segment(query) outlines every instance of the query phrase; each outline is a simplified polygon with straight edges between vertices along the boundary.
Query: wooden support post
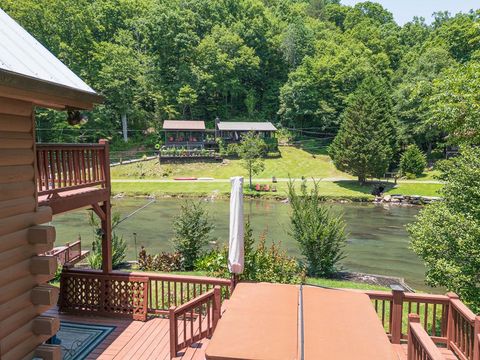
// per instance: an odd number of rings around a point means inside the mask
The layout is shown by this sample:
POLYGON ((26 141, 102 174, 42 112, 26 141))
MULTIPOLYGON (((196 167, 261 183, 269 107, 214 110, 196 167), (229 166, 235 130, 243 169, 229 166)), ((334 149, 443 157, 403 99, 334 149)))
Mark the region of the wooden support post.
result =
POLYGON ((219 320, 221 316, 221 287, 217 285, 217 286, 214 287, 214 292, 213 313, 213 322, 212 331, 214 331, 219 320))
POLYGON ((104 273, 110 273, 112 270, 112 243, 111 245, 112 237, 111 214, 111 205, 110 200, 111 194, 110 167, 109 144, 107 140, 103 139, 98 142, 104 146, 104 152, 103 163, 104 171, 105 187, 108 193, 108 199, 104 201, 101 207, 102 210, 105 215, 101 222, 102 232, 103 230, 102 239, 102 269, 104 273))
POLYGON ((475 318, 474 333, 474 342, 473 359, 471 360, 480 360, 480 316, 476 316, 475 318))
POLYGON ((178 336, 177 333, 178 329, 176 321, 175 314, 176 307, 174 306, 173 306, 169 308, 169 310, 170 340, 170 358, 172 359, 176 357, 177 356, 176 345, 178 340, 178 336))
POLYGON ((105 214, 105 219, 101 221, 102 232, 102 269, 104 273, 108 273, 112 272, 112 236, 111 213, 111 207, 110 200, 106 200, 102 205, 102 209, 105 214))
POLYGON ((402 287, 398 285, 391 285, 393 299, 391 311, 392 322, 391 337, 391 342, 394 344, 400 344, 401 337, 402 333, 402 323, 403 309, 404 291, 402 287))
POLYGON ((452 292, 450 292, 446 294, 449 298, 448 310, 447 325, 447 348, 451 350, 451 348, 450 344, 453 339, 454 341, 455 320, 453 313, 453 309, 452 300, 459 299, 458 295, 452 292))
POLYGON ((420 323, 420 319, 419 315, 415 314, 409 314, 408 317, 408 335, 407 360, 413 360, 414 350, 413 342, 412 339, 411 328, 410 323, 420 323))

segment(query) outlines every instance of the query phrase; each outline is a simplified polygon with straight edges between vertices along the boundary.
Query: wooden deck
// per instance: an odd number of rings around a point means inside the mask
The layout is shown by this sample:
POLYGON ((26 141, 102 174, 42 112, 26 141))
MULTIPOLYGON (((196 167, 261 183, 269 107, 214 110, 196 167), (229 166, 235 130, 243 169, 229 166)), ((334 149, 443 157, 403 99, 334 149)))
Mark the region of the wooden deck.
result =
MULTIPOLYGON (((47 312, 51 315, 58 315, 61 320, 78 323, 115 326, 115 330, 85 359, 90 360, 96 359, 107 360, 122 360, 126 359, 147 360, 170 360, 169 345, 169 319, 157 317, 152 318, 145 322, 95 316, 95 317, 60 314, 54 309, 47 312)), ((183 351, 178 353, 177 360, 205 360, 205 348, 208 343, 209 339, 204 339, 183 351)))

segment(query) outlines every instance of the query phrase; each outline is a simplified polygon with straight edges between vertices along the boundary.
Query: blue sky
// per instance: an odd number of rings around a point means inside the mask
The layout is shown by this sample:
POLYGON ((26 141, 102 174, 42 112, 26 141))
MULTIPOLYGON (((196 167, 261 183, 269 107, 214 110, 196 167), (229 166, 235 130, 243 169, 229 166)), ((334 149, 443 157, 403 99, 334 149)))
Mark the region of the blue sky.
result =
MULTIPOLYGON (((461 12, 468 12, 471 8, 480 9, 480 1, 476 0, 375 0, 375 2, 382 4, 382 6, 392 12, 397 23, 401 25, 411 20, 415 16, 420 16, 425 18, 427 23, 431 23, 433 19, 431 16, 433 12, 448 10, 452 15, 461 12)), ((360 0, 341 0, 341 3, 345 5, 353 5, 359 2, 363 2, 360 0)))

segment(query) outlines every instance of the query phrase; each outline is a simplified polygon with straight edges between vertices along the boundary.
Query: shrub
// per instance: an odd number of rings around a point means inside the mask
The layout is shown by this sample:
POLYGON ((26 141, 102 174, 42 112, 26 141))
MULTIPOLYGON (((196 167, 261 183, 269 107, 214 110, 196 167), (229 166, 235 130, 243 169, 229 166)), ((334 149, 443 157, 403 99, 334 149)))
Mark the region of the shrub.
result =
POLYGON ((292 132, 285 128, 280 128, 276 133, 277 138, 279 143, 287 145, 292 143, 294 136, 292 132))
MULTIPOLYGON (((255 247, 254 242, 253 231, 248 220, 245 225, 244 248, 244 271, 240 276, 240 280, 286 283, 290 283, 294 284, 303 282, 305 275, 304 269, 300 266, 295 258, 287 256, 281 248, 280 244, 274 242, 269 246, 266 245, 266 239, 265 232, 261 235, 257 246, 255 247)), ((227 278, 231 276, 228 270, 228 246, 211 250, 196 262, 196 270, 208 272, 212 276, 227 278)))
POLYGON ((225 155, 228 156, 238 156, 238 145, 234 143, 231 143, 227 145, 226 151, 225 155))
POLYGON ((138 266, 140 270, 147 271, 160 271, 167 272, 178 271, 182 270, 183 266, 183 258, 180 253, 176 252, 172 253, 163 252, 159 254, 153 255, 147 254, 146 250, 142 245, 138 258, 138 266))
POLYGON ((294 187, 294 182, 290 181, 288 185, 288 191, 292 212, 290 217, 291 221, 291 235, 298 243, 302 254, 306 260, 308 273, 311 276, 332 276, 337 270, 337 265, 344 256, 343 249, 346 243, 345 224, 342 216, 332 216, 329 208, 325 205, 321 203, 321 199, 319 195, 318 182, 313 181, 313 187, 310 192, 307 192, 307 186, 304 180, 301 185, 300 195, 294 187))
POLYGON ((414 223, 409 225, 407 229, 412 239, 411 244, 413 251, 423 259, 426 269, 426 283, 431 286, 445 287, 449 291, 454 291, 476 311, 480 311, 480 291, 479 280, 480 256, 480 148, 471 148, 463 147, 461 151, 461 155, 448 161, 443 161, 439 167, 442 172, 438 179, 443 181, 444 185, 440 192, 443 201, 435 202, 426 206, 421 210, 414 223))
POLYGON ((417 145, 413 144, 414 145, 409 145, 405 151, 402 155, 400 161, 400 171, 402 175, 413 174, 417 176, 421 175, 427 165, 426 155, 419 149, 417 145))
POLYGON ((201 255, 202 250, 212 239, 211 233, 214 227, 210 220, 208 213, 200 201, 187 200, 182 204, 180 214, 173 220, 173 228, 174 236, 172 240, 176 252, 180 253, 183 258, 185 270, 193 270, 195 262, 201 255))
MULTIPOLYGON (((92 269, 101 269, 102 263, 102 230, 99 226, 98 220, 92 212, 89 213, 89 220, 90 224, 95 230, 95 236, 90 254, 87 258, 87 262, 92 269)), ((119 268, 125 261, 127 244, 123 237, 124 236, 119 236, 112 230, 112 268, 115 269, 119 268)), ((119 214, 114 214, 112 218, 112 227, 113 229, 120 219, 119 214)))

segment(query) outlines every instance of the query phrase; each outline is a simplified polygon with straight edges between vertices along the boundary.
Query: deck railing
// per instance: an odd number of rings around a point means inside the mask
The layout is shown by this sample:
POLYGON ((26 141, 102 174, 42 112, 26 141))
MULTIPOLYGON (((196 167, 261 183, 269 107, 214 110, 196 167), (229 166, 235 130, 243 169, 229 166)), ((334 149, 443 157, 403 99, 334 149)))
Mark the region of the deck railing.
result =
POLYGON ((108 142, 102 140, 99 144, 36 144, 37 168, 37 189, 38 195, 46 195, 61 191, 96 186, 107 187, 109 179, 105 170, 109 165, 107 154, 108 152, 108 142))
POLYGON ((185 303, 177 307, 172 305, 169 310, 170 332, 170 354, 171 358, 176 357, 179 351, 203 339, 212 335, 214 331, 221 314, 221 288, 217 285, 212 289, 185 303))
POLYGON ((409 314, 408 319, 408 341, 407 360, 445 360, 443 356, 438 348, 430 337, 420 323, 420 317, 416 314, 409 314))
POLYGON ((231 290, 231 281, 226 279, 219 279, 215 278, 162 274, 138 273, 129 273, 118 271, 111 273, 104 273, 98 270, 76 269, 64 269, 61 276, 61 284, 59 306, 62 311, 78 313, 96 313, 109 316, 120 317, 126 317, 145 321, 148 316, 164 316, 169 315, 169 311, 172 306, 180 306, 209 292, 216 286, 220 287, 221 300, 230 296, 231 290))
POLYGON ((63 265, 76 262, 82 258, 81 240, 78 240, 72 243, 68 243, 61 247, 55 248, 52 250, 45 253, 47 255, 56 256, 59 263, 63 265))
POLYGON ((395 288, 392 292, 378 291, 365 291, 370 298, 382 324, 392 343, 397 344, 402 340, 408 340, 408 315, 413 313, 417 315, 420 324, 434 343, 446 345, 450 349, 462 360, 480 360, 479 349, 480 319, 459 300, 457 295, 450 293, 443 295, 412 293, 406 293, 395 288))
POLYGON ((161 274, 150 274, 146 273, 149 279, 148 294, 148 313, 154 315, 168 315, 172 306, 179 306, 184 304, 211 290, 217 285, 221 288, 222 299, 227 298, 228 299, 231 293, 231 280, 207 277, 177 275, 161 274))

